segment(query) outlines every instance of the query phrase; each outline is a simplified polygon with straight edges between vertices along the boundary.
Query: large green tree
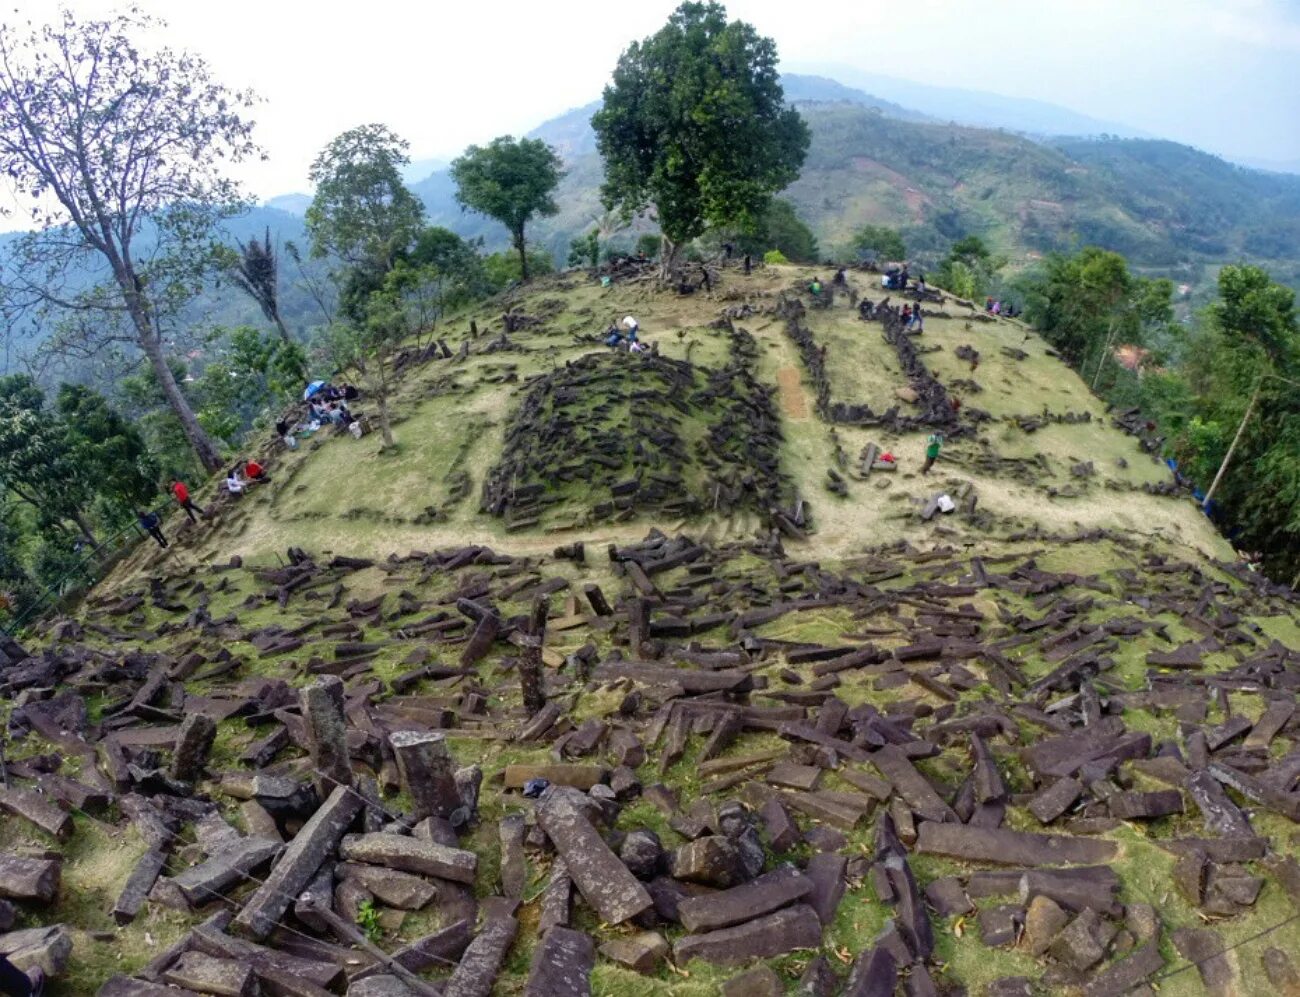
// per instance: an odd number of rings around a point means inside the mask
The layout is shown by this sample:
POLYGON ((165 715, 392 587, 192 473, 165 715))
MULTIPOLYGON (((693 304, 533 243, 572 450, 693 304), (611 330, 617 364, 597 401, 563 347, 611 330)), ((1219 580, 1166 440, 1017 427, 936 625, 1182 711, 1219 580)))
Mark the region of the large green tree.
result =
POLYGON ((42 391, 27 374, 0 376, 0 483, 11 495, 34 510, 41 529, 62 529, 65 522, 72 522, 89 542, 97 544, 87 513, 87 508, 94 496, 91 469, 79 463, 62 424, 55 414, 46 409, 42 391))
POLYGON ((997 275, 1006 265, 1007 261, 1005 257, 995 255, 978 235, 968 235, 956 241, 932 278, 932 282, 963 298, 975 299, 987 293, 997 275))
POLYGON ((219 453, 199 423, 168 364, 168 322, 197 291, 214 258, 216 224, 244 207, 238 188, 222 170, 258 153, 245 112, 254 100, 248 92, 232 92, 213 79, 204 60, 192 54, 144 45, 163 24, 134 10, 102 20, 81 20, 65 8, 53 25, 19 29, 15 20, 0 26, 0 173, 27 198, 35 231, 16 243, 7 280, 11 301, 28 301, 35 309, 74 313, 82 338, 92 338, 106 328, 124 331, 147 359, 197 459, 211 471, 221 466, 219 453), (80 283, 88 269, 109 276, 87 292, 80 283))
POLYGON ((789 260, 801 263, 811 263, 817 260, 819 253, 818 243, 812 231, 799 217, 793 205, 783 198, 773 198, 751 229, 740 234, 736 241, 738 252, 758 257, 770 250, 778 250, 789 260))
POLYGON ((400 168, 409 163, 408 143, 381 124, 367 124, 340 134, 319 154, 311 166, 309 177, 315 188, 315 195, 305 217, 314 255, 335 258, 347 267, 375 272, 379 280, 412 244, 422 228, 423 205, 402 181, 400 168))
POLYGON ((852 236, 851 247, 854 252, 875 260, 892 261, 903 261, 906 257, 906 247, 903 239, 898 230, 885 226, 865 224, 852 236))
POLYGON ((562 175, 560 157, 544 142, 537 139, 516 139, 502 135, 484 147, 472 146, 451 164, 450 173, 457 186, 456 199, 462 206, 486 215, 502 223, 510 232, 513 246, 519 256, 522 280, 528 280, 529 269, 525 238, 526 225, 535 216, 554 216, 558 210, 552 195, 562 175))
POLYGON ((56 397, 55 406, 63 424, 71 457, 83 474, 91 476, 100 497, 124 512, 149 505, 158 493, 159 469, 142 436, 135 426, 114 409, 103 395, 86 386, 62 384, 56 397))
POLYGON ((1188 359, 1188 379, 1197 395, 1196 414, 1175 446, 1179 457, 1206 489, 1223 470, 1213 495, 1219 517, 1235 532, 1238 545, 1262 553, 1267 570, 1281 580, 1300 579, 1300 324, 1297 320, 1295 292, 1273 280, 1263 268, 1231 264, 1219 272, 1219 299, 1207 309, 1205 333, 1195 342, 1188 359))
POLYGON ((603 106, 591 119, 606 172, 602 193, 606 205, 630 216, 653 207, 665 241, 664 268, 670 267, 677 247, 711 227, 752 228, 762 216, 772 195, 796 180, 808 149, 809 130, 797 111, 786 106, 778 72, 776 44, 742 21, 728 22, 725 7, 715 3, 684 3, 671 15, 664 29, 625 50, 603 95, 603 106))

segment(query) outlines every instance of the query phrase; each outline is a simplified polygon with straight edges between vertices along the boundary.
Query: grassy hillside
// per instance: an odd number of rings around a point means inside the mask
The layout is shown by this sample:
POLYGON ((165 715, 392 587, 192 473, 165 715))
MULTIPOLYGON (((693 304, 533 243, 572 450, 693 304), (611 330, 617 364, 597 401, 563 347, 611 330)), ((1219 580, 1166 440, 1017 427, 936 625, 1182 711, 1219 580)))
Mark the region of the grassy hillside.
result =
MULTIPOLYGON (((615 823, 620 832, 652 828, 669 850, 685 845, 700 811, 736 799, 756 806, 780 784, 773 762, 790 761, 804 775, 826 759, 771 718, 814 720, 830 698, 893 729, 929 733, 937 750, 913 755, 935 792, 969 815, 970 730, 984 730, 1005 784, 1005 828, 1058 832, 1110 854, 1120 903, 1156 917, 1156 936, 1165 997, 1206 992, 1175 946, 1175 930, 1203 927, 1204 911, 1170 887, 1176 839, 1205 834, 1196 807, 1150 821, 1104 817, 1113 791, 1162 789, 1170 766, 1129 767, 1090 778, 1087 801, 1048 829, 1025 808, 1037 782, 1024 753, 1045 738, 1102 727, 1173 742, 1264 711, 1259 684, 1234 677, 1211 694, 1147 657, 1191 645, 1200 659, 1194 681, 1230 669, 1295 669, 1284 649, 1300 645, 1300 608, 1227 563, 1233 554, 1189 499, 1168 494, 1169 471, 1114 425, 1078 378, 1017 321, 989 320, 953 298, 930 303, 910 374, 880 320, 863 321, 845 293, 825 308, 807 292, 812 268, 765 267, 748 276, 727 268, 712 291, 683 296, 642 279, 605 286, 581 271, 545 279, 459 315, 436 331, 453 356, 434 360, 412 343, 392 405, 398 449, 381 453, 378 438, 318 433, 294 452, 265 441, 270 480, 234 502, 205 488, 196 495, 212 516, 195 528, 169 518, 170 550, 143 545, 67 620, 32 636, 32 650, 49 648, 63 698, 46 704, 37 690, 12 703, 66 711, 63 729, 19 718, 7 757, 19 774, 45 770, 93 782, 93 738, 112 731, 164 749, 184 715, 206 711, 221 719, 199 790, 216 804, 219 819, 180 816, 166 874, 175 877, 258 816, 243 800, 252 770, 240 758, 281 716, 272 705, 326 674, 342 674, 357 772, 378 774, 386 816, 412 805, 377 747, 385 729, 444 725, 457 764, 483 767, 479 818, 458 841, 478 858, 472 888, 441 881, 437 898, 408 913, 374 901, 373 939, 387 952, 475 911, 479 901, 518 888, 520 928, 493 993, 523 993, 554 859, 530 843, 512 867, 502 817, 532 818, 533 804, 499 782, 507 764, 613 763, 622 733, 581 749, 565 732, 634 731, 648 755, 621 754, 641 785, 666 784, 680 810, 629 795, 615 823), (517 664, 530 644, 519 623, 542 592, 553 602, 542 654, 547 695, 567 719, 548 741, 524 739, 517 664), (934 471, 920 474, 926 431, 899 389, 937 386, 962 405, 934 471), (679 674, 737 683, 733 691, 705 695, 621 675, 627 658, 669 666, 735 655, 679 674), (490 600, 508 629, 462 672, 470 629, 457 614, 465 599, 490 600), (631 313, 657 357, 612 352, 599 343, 607 324, 631 313), (505 486, 541 501, 536 521, 492 507, 506 467, 505 486), (879 424, 826 421, 823 401, 883 415, 879 424), (868 444, 897 455, 898 470, 861 472, 868 444), (850 649, 881 655, 866 668, 821 667, 850 649), (712 709, 749 711, 725 739, 712 709), (590 584, 600 585, 614 610, 587 612, 590 584), (940 492, 958 501, 953 514, 922 515, 940 492), (184 676, 140 692, 152 668, 184 676), (649 494, 658 479, 681 480, 678 494, 649 494)), ((115 929, 108 912, 141 853, 140 823, 113 806, 70 822, 60 890, 47 906, 22 904, 22 925, 65 923, 74 947, 55 995, 90 994, 112 973, 138 973, 211 912, 245 904, 258 882, 228 887, 229 900, 173 910, 161 890, 130 925, 115 929)), ((803 863, 820 850, 846 857, 844 898, 831 907, 818 949, 840 973, 902 910, 883 905, 870 866, 886 811, 862 787, 883 786, 845 736, 816 798, 784 794, 805 834, 785 857, 803 863)), ((968 914, 933 916, 932 975, 976 995, 1001 977, 1026 976, 1051 993, 1089 978, 1015 946, 986 944, 976 923, 1009 899, 973 891, 968 914)), ((736 971, 682 956, 641 975, 600 954, 591 977, 593 994, 706 997, 736 971)), ((1215 914, 1215 941, 1244 944, 1227 968, 1241 994, 1268 988, 1256 936, 1292 909, 1280 882, 1269 877, 1256 901, 1215 914)), ((925 851, 903 830, 918 887, 988 867, 925 851)), ((0 819, 0 848, 38 854, 55 841, 12 815, 0 819)), ((260 772, 300 780, 312 766, 294 733, 260 772)), ((609 925, 575 897, 573 924, 602 943, 631 938, 632 925, 609 925)), ((1295 827, 1268 807, 1248 807, 1254 832, 1282 843, 1295 827)), ((806 949, 768 961, 788 989, 815 953, 806 949)), ((852 273, 855 295, 880 300, 878 276, 852 273)), ((1264 944, 1300 951, 1294 920, 1264 944)), ((1140 935, 1110 946, 1103 966, 1120 961, 1140 935)), ((289 916, 280 947, 309 929, 289 916)), ((1275 739, 1273 758, 1294 743, 1294 724, 1275 739)), ((888 810, 902 821, 909 807, 896 795, 888 810)), ((679 944, 684 929, 667 922, 659 929, 679 944)))
MULTIPOLYGON (((202 540, 200 556, 254 555, 297 535, 303 546, 380 555, 404 544, 497 543, 507 536, 504 523, 477 508, 483 482, 498 458, 509 418, 523 398, 530 378, 553 371, 599 348, 599 334, 612 322, 632 313, 663 356, 714 369, 727 365, 728 337, 709 326, 732 297, 770 311, 781 293, 799 289, 815 270, 769 266, 749 278, 734 274, 721 301, 656 292, 647 284, 601 286, 579 273, 559 275, 457 317, 437 332, 455 350, 474 320, 480 334, 466 360, 428 364, 410 374, 396 407, 397 454, 382 455, 377 433, 357 443, 348 439, 311 439, 295 454, 278 454, 276 479, 202 540), (501 333, 500 314, 508 308, 543 317, 538 324, 508 337, 508 349, 487 349, 501 333), (342 475, 365 481, 365 488, 341 488, 342 475), (470 485, 466 492, 456 472, 468 474, 470 485)), ((757 341, 756 371, 764 383, 780 387, 785 439, 783 467, 812 508, 819 548, 841 553, 866 536, 924 536, 932 528, 916 519, 913 504, 941 485, 954 492, 969 484, 980 491, 980 506, 1008 527, 1101 528, 1147 532, 1155 528, 1220 555, 1225 550, 1191 503, 1146 494, 1141 487, 1170 480, 1166 467, 1109 424, 1099 403, 1067 366, 1048 356, 1045 345, 1017 321, 972 321, 967 307, 949 302, 946 317, 928 317, 921 345, 940 347, 922 359, 966 404, 991 416, 975 437, 953 441, 945 451, 942 478, 925 481, 916 473, 926 433, 899 434, 856 426, 827 426, 813 413, 814 388, 779 317, 762 312, 735 322, 757 341), (898 474, 850 483, 848 500, 825 493, 826 471, 838 467, 830 432, 833 427, 852 466, 868 441, 899 454, 905 460, 898 474), (1025 434, 1013 420, 1044 414, 1089 416, 1088 423, 1054 424, 1025 434), (981 354, 976 373, 953 353, 966 344, 981 354), (1071 466, 1091 460, 1098 473, 1087 480, 1073 476, 1071 466), (1028 352, 1026 360, 1011 359, 1002 349, 1028 352)), ((884 411, 905 381, 893 348, 841 298, 830 311, 811 311, 806 321, 827 350, 834 398, 884 411)), ((749 535, 757 523, 752 515, 738 510, 733 516, 705 516, 695 525, 723 538, 749 535)), ((634 518, 624 523, 583 522, 582 535, 596 539, 633 537, 657 519, 634 518)), ((683 434, 699 435, 705 412, 680 415, 683 434)), ((863 295, 881 297, 878 278, 855 277, 863 295)), ((546 547, 550 539, 524 535, 519 542, 546 547)))

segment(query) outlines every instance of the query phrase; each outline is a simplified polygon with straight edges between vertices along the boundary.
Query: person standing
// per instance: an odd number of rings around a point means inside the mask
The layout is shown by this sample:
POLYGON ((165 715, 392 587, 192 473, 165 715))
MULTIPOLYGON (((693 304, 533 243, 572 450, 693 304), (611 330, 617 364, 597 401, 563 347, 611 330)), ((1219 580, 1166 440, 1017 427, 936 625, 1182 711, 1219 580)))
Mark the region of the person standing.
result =
POLYGON ((157 513, 152 511, 144 512, 137 511, 138 523, 142 530, 154 538, 161 548, 166 549, 169 545, 161 530, 161 520, 157 513))
POLYGON ((931 434, 927 439, 926 458, 921 471, 922 475, 928 473, 940 454, 942 439, 942 434, 931 434))
POLYGON ((186 513, 191 522, 197 522, 196 514, 201 515, 205 514, 205 510, 194 503, 186 485, 177 478, 171 485, 171 491, 177 502, 186 513))

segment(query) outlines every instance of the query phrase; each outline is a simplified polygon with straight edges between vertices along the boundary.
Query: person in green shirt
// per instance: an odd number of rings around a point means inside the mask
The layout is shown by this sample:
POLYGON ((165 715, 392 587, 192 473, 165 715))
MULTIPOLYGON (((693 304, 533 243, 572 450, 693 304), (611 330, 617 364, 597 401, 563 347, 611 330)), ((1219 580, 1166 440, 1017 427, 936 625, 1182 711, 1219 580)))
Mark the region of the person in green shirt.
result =
POLYGON ((927 474, 937 459, 939 455, 943 438, 941 434, 932 434, 927 437, 926 458, 921 471, 922 474, 927 474))

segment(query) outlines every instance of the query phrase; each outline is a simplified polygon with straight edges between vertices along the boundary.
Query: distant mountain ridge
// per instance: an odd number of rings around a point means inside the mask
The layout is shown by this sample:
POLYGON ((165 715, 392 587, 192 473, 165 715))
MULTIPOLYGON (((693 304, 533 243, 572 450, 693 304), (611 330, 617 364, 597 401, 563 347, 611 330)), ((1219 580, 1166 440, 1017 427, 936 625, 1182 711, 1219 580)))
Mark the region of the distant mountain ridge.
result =
POLYGON ((1125 138, 1155 138, 1151 134, 1127 124, 1099 119, 1059 105, 1036 99, 1013 97, 986 91, 921 83, 876 73, 867 73, 842 64, 817 64, 809 69, 848 85, 868 91, 877 99, 894 102, 935 121, 950 122, 978 127, 1004 129, 1039 136, 1097 136, 1105 134, 1125 138))
MULTIPOLYGON (((826 77, 786 74, 782 79, 789 99, 809 121, 813 142, 801 176, 785 193, 828 251, 844 244, 855 229, 868 222, 898 227, 919 259, 936 257, 961 235, 979 233, 1020 266, 1045 253, 1094 243, 1125 253, 1140 267, 1176 275, 1195 285, 1215 263, 1243 257, 1267 263, 1279 278, 1300 285, 1300 177, 1249 170, 1187 146, 1154 139, 1027 136, 1014 131, 952 124, 826 77)), ((558 215, 530 226, 531 239, 563 261, 572 237, 610 222, 598 198, 602 173, 589 120, 599 101, 548 120, 528 134, 554 145, 568 170, 557 191, 558 215)), ((411 186, 427 205, 429 221, 484 240, 490 250, 508 245, 504 227, 459 208, 449 174, 440 170, 411 186)), ((1106 122, 1058 116, 1038 124, 1084 122, 1111 128, 1106 122)))

